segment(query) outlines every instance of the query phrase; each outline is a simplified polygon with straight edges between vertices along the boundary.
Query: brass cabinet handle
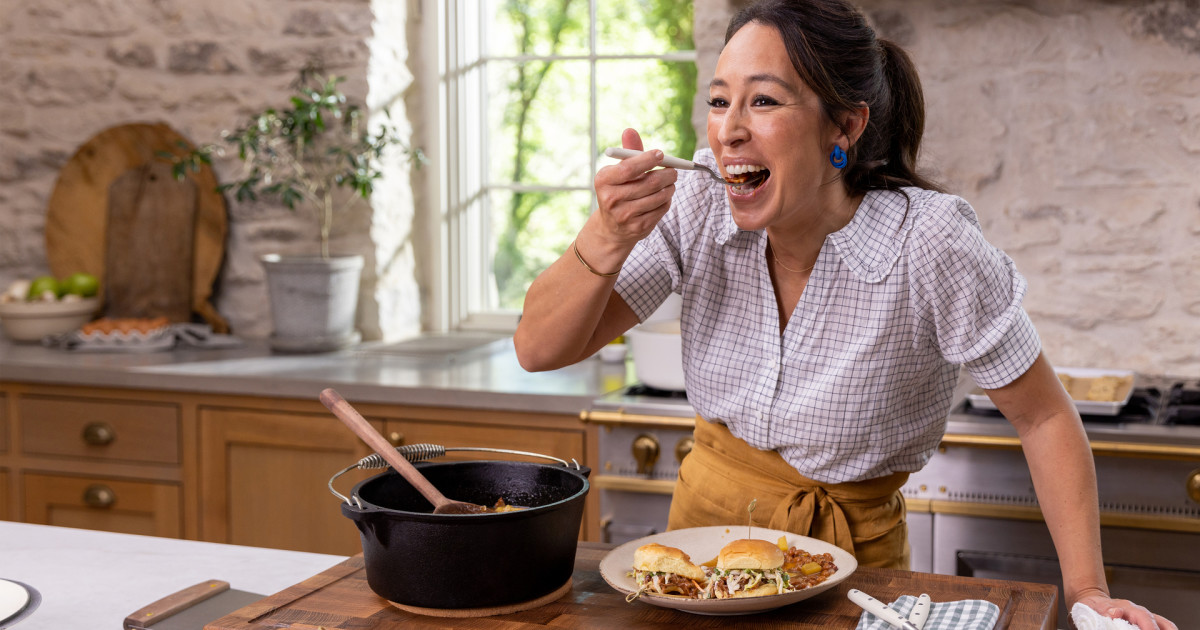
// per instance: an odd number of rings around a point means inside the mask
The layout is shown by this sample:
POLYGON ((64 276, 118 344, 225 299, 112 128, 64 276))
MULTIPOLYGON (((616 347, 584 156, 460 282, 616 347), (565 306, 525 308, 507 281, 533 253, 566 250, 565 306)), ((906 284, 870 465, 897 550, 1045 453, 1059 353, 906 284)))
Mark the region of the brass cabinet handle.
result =
POLYGON ((88 507, 100 509, 105 509, 114 505, 116 501, 116 496, 114 491, 106 485, 100 484, 94 484, 87 487, 83 495, 83 501, 88 507))
POLYGON ((112 443, 116 438, 115 430, 107 423, 98 421, 89 423, 83 428, 82 438, 86 444, 94 446, 105 446, 112 443))
POLYGON ((1200 503, 1200 468, 1190 473, 1186 483, 1187 494, 1193 502, 1200 503))
POLYGON ((402 432, 398 431, 392 431, 387 434, 387 439, 390 444, 394 446, 403 446, 406 438, 402 432))
POLYGON ((683 459, 691 452, 694 446, 694 440, 691 436, 680 439, 677 443, 675 449, 675 456, 678 462, 682 463, 683 459))
POLYGON ((652 470, 659 457, 660 449, 658 440, 654 437, 648 434, 642 434, 635 439, 632 446, 632 453, 637 463, 637 474, 649 474, 652 470))

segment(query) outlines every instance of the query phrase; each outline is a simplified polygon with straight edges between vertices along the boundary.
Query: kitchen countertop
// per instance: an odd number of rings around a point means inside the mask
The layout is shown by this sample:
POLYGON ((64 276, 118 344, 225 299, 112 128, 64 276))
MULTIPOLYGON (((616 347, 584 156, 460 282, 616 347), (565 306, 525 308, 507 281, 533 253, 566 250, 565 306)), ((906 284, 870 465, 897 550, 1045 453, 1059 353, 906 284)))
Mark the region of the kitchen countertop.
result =
MULTIPOLYGON (((594 357, 555 371, 529 373, 518 364, 511 337, 476 333, 421 337, 396 343, 371 342, 337 352, 318 354, 274 354, 263 340, 248 340, 243 347, 228 349, 181 349, 168 352, 110 353, 68 351, 0 339, 0 381, 42 384, 127 388, 213 394, 263 396, 316 400, 321 390, 332 387, 353 404, 370 403, 567 414, 574 415, 591 408, 596 399, 637 382, 631 362, 609 363, 594 357)), ((956 388, 945 434, 1011 440, 1017 436, 1013 426, 999 417, 982 417, 964 411, 964 398, 976 386, 964 371, 956 388)), ((1089 422, 1085 416, 1085 428, 1090 440, 1200 445, 1200 427, 1151 426, 1128 432, 1123 424, 1089 422)))
POLYGON ((269 596, 347 559, 340 556, 298 552, 0 521, 0 577, 21 582, 35 588, 42 596, 40 607, 14 627, 20 630, 61 630, 69 628, 120 628, 126 616, 163 597, 209 579, 228 581, 231 588, 269 596))
POLYGON ((370 343, 327 354, 276 354, 263 341, 247 341, 244 347, 229 349, 184 349, 165 352, 127 353, 82 352, 48 348, 35 344, 0 341, 0 381, 79 386, 113 387, 236 395, 259 395, 316 400, 322 388, 334 387, 348 400, 358 403, 419 405, 577 414, 596 398, 632 382, 631 367, 624 363, 604 363, 597 356, 559 370, 537 373, 526 372, 517 361, 511 337, 461 336, 424 337, 394 344, 370 343))

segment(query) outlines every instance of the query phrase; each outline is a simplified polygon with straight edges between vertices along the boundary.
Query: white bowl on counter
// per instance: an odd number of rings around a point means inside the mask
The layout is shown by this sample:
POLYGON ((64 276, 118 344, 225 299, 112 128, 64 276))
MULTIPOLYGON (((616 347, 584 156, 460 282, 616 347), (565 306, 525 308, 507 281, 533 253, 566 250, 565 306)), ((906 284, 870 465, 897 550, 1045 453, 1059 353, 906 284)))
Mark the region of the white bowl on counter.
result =
POLYGON ((44 336, 63 334, 75 330, 92 319, 99 306, 99 299, 94 297, 70 300, 23 302, 23 301, 0 303, 0 326, 6 336, 15 341, 40 341, 44 336))
POLYGON ((682 360, 682 345, 679 319, 646 322, 626 332, 626 338, 633 358, 635 373, 638 380, 649 387, 673 391, 681 391, 685 390, 682 360))

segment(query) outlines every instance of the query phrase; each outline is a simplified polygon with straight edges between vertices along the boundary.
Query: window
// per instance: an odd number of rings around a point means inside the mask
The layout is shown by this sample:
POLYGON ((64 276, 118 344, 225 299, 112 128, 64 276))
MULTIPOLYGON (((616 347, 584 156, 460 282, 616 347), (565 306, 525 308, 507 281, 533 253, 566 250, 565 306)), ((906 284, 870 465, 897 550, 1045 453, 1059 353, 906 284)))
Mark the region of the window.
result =
POLYGON ((638 128, 648 145, 690 158, 697 144, 691 116, 696 87, 691 0, 422 0, 423 41, 436 43, 436 50, 422 48, 427 55, 437 54, 433 78, 423 77, 431 124, 436 116, 439 136, 428 212, 437 207, 438 242, 431 300, 437 313, 431 319, 434 328, 514 329, 526 289, 538 273, 563 253, 596 205, 591 179, 604 162, 603 148, 619 145, 623 128, 638 128))

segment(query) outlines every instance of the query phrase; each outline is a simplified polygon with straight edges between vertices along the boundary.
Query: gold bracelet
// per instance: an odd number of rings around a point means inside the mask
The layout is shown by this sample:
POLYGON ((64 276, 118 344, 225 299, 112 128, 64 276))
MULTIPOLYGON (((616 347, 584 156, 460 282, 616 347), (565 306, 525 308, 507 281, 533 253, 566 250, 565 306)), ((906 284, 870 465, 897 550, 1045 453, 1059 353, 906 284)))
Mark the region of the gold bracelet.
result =
POLYGON ((591 273, 600 277, 612 277, 618 275, 620 272, 620 268, 616 271, 608 273, 602 273, 595 270, 583 259, 578 250, 577 241, 575 241, 572 246, 575 254, 580 263, 591 273))

